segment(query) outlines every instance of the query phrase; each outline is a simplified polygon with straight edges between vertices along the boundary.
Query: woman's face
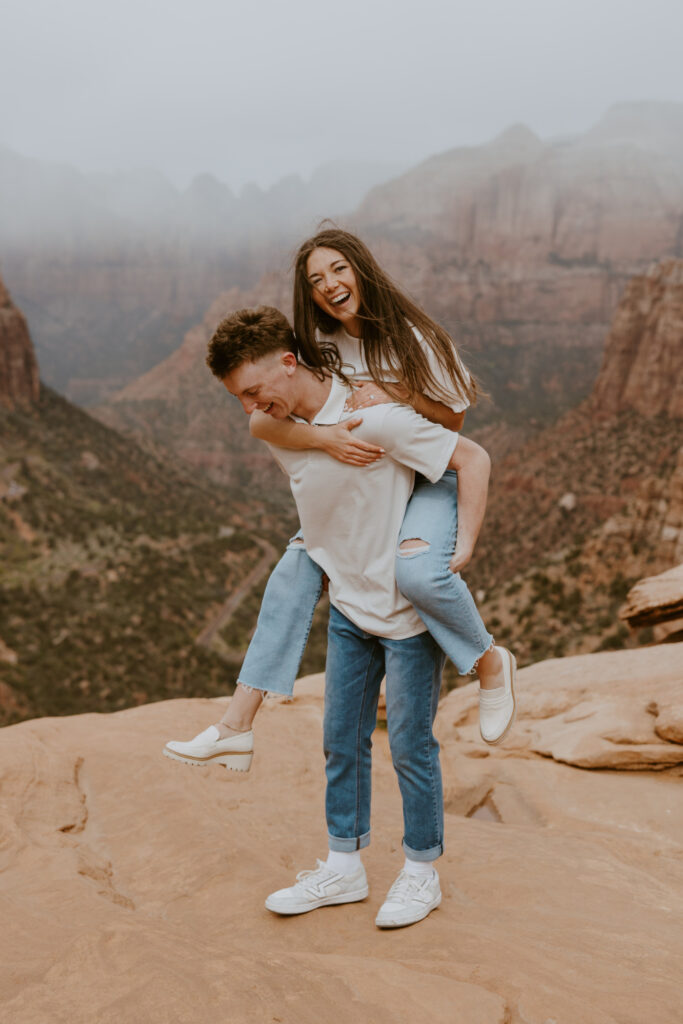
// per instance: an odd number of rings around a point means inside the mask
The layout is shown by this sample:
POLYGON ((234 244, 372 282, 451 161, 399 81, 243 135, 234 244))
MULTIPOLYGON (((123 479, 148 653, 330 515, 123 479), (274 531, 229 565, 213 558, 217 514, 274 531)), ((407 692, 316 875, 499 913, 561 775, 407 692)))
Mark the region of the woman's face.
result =
POLYGON ((339 321, 348 333, 356 337, 360 335, 360 321, 358 314, 360 307, 360 299, 358 285, 355 273, 349 262, 342 253, 334 249, 320 247, 313 250, 307 261, 306 270, 313 300, 322 311, 339 321))

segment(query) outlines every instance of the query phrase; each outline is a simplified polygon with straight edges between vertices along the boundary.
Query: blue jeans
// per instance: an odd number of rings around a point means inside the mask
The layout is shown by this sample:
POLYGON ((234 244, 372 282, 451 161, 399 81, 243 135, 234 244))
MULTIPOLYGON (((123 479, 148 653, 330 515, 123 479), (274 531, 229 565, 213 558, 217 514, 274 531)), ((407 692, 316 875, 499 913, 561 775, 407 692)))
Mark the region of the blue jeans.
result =
POLYGON ((414 860, 433 861, 443 853, 443 798, 438 744, 432 730, 438 704, 444 655, 428 632, 396 641, 367 634, 332 606, 330 612, 326 674, 324 732, 327 783, 326 812, 330 850, 355 851, 370 844, 371 752, 381 680, 386 673, 387 723, 392 760, 398 779, 403 805, 404 830, 403 849, 414 860))
MULTIPOLYGON (((467 586, 460 576, 449 571, 448 563, 454 549, 457 532, 457 473, 448 470, 435 485, 419 476, 406 511, 399 540, 423 539, 429 546, 406 553, 397 552, 396 577, 400 591, 411 603, 441 648, 462 675, 469 673, 494 640, 486 629, 467 586)), ((316 605, 322 589, 322 570, 308 556, 297 534, 272 573, 264 594, 256 629, 238 677, 241 682, 252 687, 286 695, 292 694, 316 605)))

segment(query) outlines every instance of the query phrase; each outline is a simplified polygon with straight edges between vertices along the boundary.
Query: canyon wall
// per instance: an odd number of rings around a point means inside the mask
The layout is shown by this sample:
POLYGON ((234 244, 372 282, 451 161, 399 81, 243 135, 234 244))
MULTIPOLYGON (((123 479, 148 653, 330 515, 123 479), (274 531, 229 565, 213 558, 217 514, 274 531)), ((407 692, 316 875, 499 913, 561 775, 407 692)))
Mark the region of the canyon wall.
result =
POLYGON ((493 623, 497 636, 514 644, 522 661, 651 641, 650 634, 630 634, 617 615, 630 586, 639 578, 669 569, 683 561, 683 404, 680 399, 683 376, 683 319, 681 315, 682 260, 655 266, 629 283, 614 316, 599 377, 589 398, 554 424, 494 464, 486 519, 468 578, 486 594, 481 606, 485 619, 493 623))
POLYGON ((9 407, 17 405, 29 405, 38 401, 40 388, 38 366, 25 317, 13 303, 1 278, 0 281, 0 402, 9 407))
POLYGON ((604 360, 592 397, 596 410, 608 414, 630 409, 646 417, 662 414, 683 418, 683 261, 669 261, 654 266, 645 274, 634 278, 626 288, 605 344, 604 360))

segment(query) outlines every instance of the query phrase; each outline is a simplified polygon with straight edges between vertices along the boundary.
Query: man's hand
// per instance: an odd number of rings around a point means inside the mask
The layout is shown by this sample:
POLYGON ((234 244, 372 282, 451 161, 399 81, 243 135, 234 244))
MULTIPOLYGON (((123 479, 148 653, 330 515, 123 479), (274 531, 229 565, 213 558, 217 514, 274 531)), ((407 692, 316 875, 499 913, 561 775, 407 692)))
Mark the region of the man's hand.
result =
POLYGON ((319 426, 315 428, 319 436, 319 448, 339 461, 350 465, 363 466, 371 464, 384 456, 385 450, 378 446, 353 437, 351 431, 362 423, 362 417, 357 417, 338 424, 326 426, 319 426))

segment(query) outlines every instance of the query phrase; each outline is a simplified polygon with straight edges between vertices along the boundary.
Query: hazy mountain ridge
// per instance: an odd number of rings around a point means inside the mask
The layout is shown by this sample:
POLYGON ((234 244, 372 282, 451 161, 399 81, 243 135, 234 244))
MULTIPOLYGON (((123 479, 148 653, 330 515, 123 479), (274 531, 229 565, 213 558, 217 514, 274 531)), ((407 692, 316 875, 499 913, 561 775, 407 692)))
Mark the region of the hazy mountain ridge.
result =
POLYGON ((156 364, 176 348, 184 333, 197 321, 217 294, 234 285, 250 285, 270 266, 286 267, 291 244, 325 216, 342 214, 356 206, 370 186, 403 169, 400 165, 341 161, 318 168, 307 183, 293 174, 267 190, 248 185, 238 197, 211 175, 199 175, 184 192, 176 188, 158 172, 150 170, 116 174, 83 174, 70 167, 31 160, 0 146, 0 270, 30 320, 44 379, 81 404, 92 404, 156 364))
MULTIPOLYGON (((288 272, 291 252, 323 216, 341 215, 369 241, 387 267, 457 339, 508 419, 527 420, 530 399, 541 422, 574 405, 588 394, 600 363, 602 341, 625 282, 655 260, 683 255, 683 156, 680 142, 681 104, 618 104, 587 132, 572 139, 541 141, 525 126, 515 126, 484 146, 462 147, 437 155, 369 190, 353 217, 348 212, 373 183, 370 175, 354 179, 348 167, 322 169, 305 185, 293 175, 266 192, 250 187, 238 198, 210 175, 199 176, 182 195, 150 173, 88 177, 89 199, 78 208, 77 228, 62 230, 58 249, 47 243, 15 244, 4 230, 4 274, 31 322, 45 378, 84 405, 98 402, 170 354, 219 293, 236 286, 250 291, 265 271, 288 272), (105 209, 106 245, 86 226, 93 209, 105 209), (170 203, 174 211, 174 228, 157 229, 170 203)), ((5 203, 5 209, 34 209, 36 226, 49 225, 73 204, 75 171, 60 168, 63 191, 37 188, 38 171, 29 169, 0 184, 0 194, 22 195, 24 177, 37 194, 33 203, 5 203)))
POLYGON ((402 164, 352 160, 331 162, 318 167, 307 182, 298 174, 289 174, 265 190, 254 183, 245 185, 238 194, 209 172, 195 176, 185 190, 175 186, 158 170, 146 168, 115 172, 82 172, 67 164, 53 163, 26 157, 0 144, 0 233, 4 247, 78 239, 83 243, 142 238, 153 228, 165 239, 180 231, 195 239, 213 240, 222 235, 222 244, 246 240, 256 227, 266 229, 270 238, 276 238, 304 219, 321 217, 331 209, 340 214, 353 209, 373 186, 404 171, 402 164))
MULTIPOLYGON (((650 106, 628 105, 612 109, 595 128, 578 139, 544 143, 522 126, 512 128, 487 145, 454 150, 432 158, 398 178, 373 189, 350 221, 394 276, 452 334, 495 402, 482 404, 470 416, 470 423, 513 426, 520 435, 572 408, 589 393, 599 369, 603 346, 618 299, 631 277, 644 271, 651 263, 683 253, 683 162, 676 132, 683 105, 653 105, 660 116, 656 133, 650 129, 650 106)), ((230 292, 236 308, 274 294, 274 277, 272 273, 250 288, 230 292)), ((281 273, 275 294, 288 297, 287 275, 281 273)))

